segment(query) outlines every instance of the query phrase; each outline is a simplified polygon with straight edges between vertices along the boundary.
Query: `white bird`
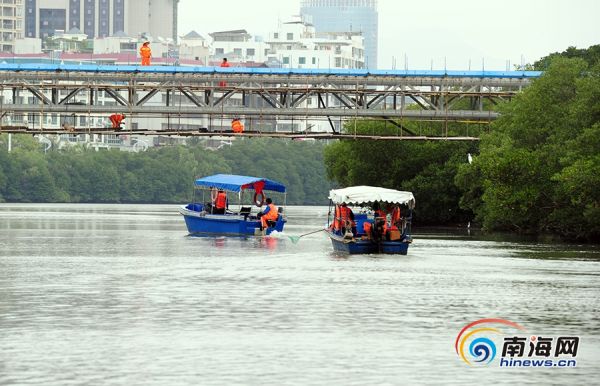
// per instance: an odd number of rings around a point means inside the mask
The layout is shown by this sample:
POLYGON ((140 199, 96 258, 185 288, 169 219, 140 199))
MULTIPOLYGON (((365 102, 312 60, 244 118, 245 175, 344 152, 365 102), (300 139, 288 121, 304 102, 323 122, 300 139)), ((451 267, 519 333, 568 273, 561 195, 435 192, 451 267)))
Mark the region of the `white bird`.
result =
POLYGON ((471 154, 469 152, 467 155, 469 165, 470 164, 472 164, 473 159, 471 154))

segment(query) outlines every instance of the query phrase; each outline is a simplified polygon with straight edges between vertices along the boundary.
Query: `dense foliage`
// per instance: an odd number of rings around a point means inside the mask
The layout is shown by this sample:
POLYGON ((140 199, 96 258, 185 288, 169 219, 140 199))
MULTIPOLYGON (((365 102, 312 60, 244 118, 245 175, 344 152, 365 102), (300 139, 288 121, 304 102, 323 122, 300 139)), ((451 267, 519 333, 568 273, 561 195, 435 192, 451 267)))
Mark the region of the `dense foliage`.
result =
POLYGON ((493 126, 492 132, 482 138, 480 153, 472 165, 461 167, 456 179, 457 184, 466 192, 481 192, 463 196, 462 207, 471 209, 486 228, 532 233, 554 233, 571 239, 600 240, 600 67, 599 62, 592 66, 582 59, 567 59, 555 56, 542 78, 529 87, 512 102, 502 108, 502 116, 493 126))
MULTIPOLYGON (((428 142, 345 140, 331 144, 325 151, 325 161, 329 177, 340 186, 369 185, 412 191, 416 197, 417 207, 415 211, 415 220, 420 224, 432 224, 467 223, 470 213, 459 208, 461 193, 453 182, 458 166, 467 162, 467 154, 476 150, 476 144, 464 142, 428 142)), ((386 128, 384 123, 375 121, 363 121, 349 124, 346 129, 362 134, 390 134, 390 128, 386 128)))
MULTIPOLYGON (((96 151, 79 147, 67 150, 42 152, 36 140, 27 136, 13 136, 14 150, 9 154, 4 143, 0 149, 0 200, 11 202, 61 202, 182 203, 192 198, 192 183, 194 178, 218 173, 227 173, 262 176, 282 182, 288 187, 288 204, 326 204, 329 187, 323 164, 323 144, 317 143, 256 139, 234 141, 231 147, 226 146, 216 151, 205 150, 202 145, 155 148, 141 153, 131 153, 116 151, 96 151)), ((0 136, 0 141, 6 142, 6 134, 0 136)))
POLYGON ((556 52, 546 56, 535 62, 533 66, 534 69, 544 71, 548 69, 553 60, 557 58, 576 58, 583 59, 589 66, 593 66, 600 62, 600 45, 595 45, 585 49, 579 49, 575 47, 570 47, 566 50, 560 53, 556 52))

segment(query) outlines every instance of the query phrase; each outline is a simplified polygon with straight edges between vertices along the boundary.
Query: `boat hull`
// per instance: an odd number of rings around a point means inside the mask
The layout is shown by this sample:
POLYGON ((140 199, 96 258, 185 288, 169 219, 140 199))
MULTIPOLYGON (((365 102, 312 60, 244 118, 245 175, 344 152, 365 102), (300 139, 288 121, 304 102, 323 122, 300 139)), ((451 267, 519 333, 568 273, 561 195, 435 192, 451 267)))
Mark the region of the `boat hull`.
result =
POLYGON ((333 248, 335 251, 349 254, 394 254, 407 255, 408 249, 410 243, 406 241, 383 241, 379 244, 373 242, 369 240, 355 239, 346 239, 340 236, 330 232, 327 232, 332 242, 333 248))
POLYGON ((275 231, 282 232, 285 224, 285 219, 280 215, 274 227, 269 227, 264 232, 260 231, 260 221, 257 219, 252 219, 242 215, 233 214, 215 215, 190 209, 190 205, 181 207, 180 212, 183 216, 189 233, 195 235, 210 235, 233 236, 255 236, 268 235, 275 231))

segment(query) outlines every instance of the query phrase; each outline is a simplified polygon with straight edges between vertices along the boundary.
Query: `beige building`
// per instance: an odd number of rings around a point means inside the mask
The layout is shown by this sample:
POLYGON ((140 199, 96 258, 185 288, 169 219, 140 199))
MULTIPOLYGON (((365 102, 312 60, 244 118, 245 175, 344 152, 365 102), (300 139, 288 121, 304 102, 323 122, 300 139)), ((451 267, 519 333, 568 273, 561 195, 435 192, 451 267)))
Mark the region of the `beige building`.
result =
POLYGON ((125 14, 127 22, 125 32, 131 36, 136 36, 142 33, 148 33, 154 37, 170 38, 177 43, 177 9, 179 0, 128 0, 125 14))
POLYGON ((23 37, 22 33, 23 25, 23 0, 2 0, 0 3, 0 52, 14 52, 15 40, 23 37))
POLYGON ((112 36, 119 32, 135 37, 143 33, 156 37, 177 39, 177 7, 180 0, 1 0, 4 4, 8 1, 19 1, 23 7, 23 35, 28 38, 46 38, 53 35, 55 30, 68 31, 77 28, 87 35, 91 39, 112 36))

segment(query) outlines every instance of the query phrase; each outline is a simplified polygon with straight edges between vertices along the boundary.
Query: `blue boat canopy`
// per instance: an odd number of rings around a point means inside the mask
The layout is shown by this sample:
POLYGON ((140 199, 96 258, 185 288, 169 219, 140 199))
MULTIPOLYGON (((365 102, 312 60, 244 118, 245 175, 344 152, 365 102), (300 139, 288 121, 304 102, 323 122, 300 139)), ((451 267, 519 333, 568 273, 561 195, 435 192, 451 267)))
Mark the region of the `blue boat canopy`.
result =
POLYGON ((256 183, 264 182, 263 190, 285 193, 286 189, 284 185, 278 182, 258 177, 223 174, 219 174, 200 178, 195 181, 195 186, 212 187, 235 192, 239 192, 243 190, 255 190, 254 185, 256 183))

